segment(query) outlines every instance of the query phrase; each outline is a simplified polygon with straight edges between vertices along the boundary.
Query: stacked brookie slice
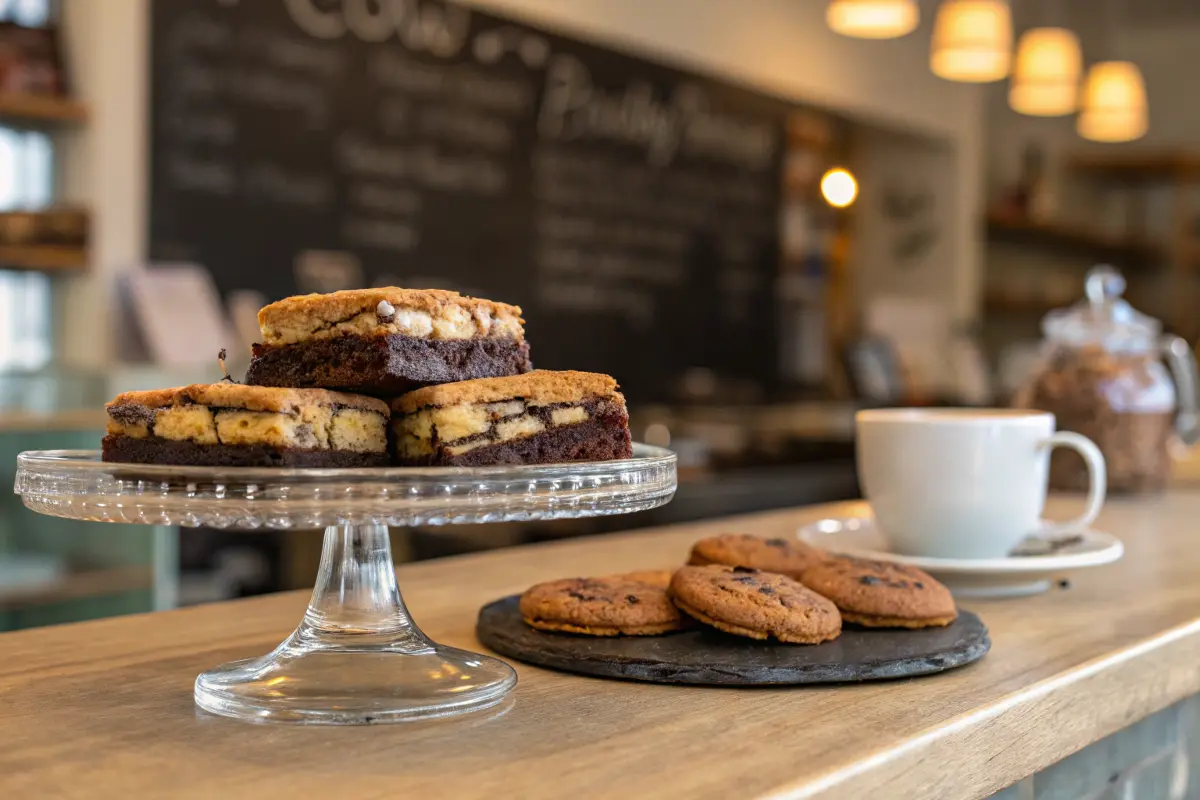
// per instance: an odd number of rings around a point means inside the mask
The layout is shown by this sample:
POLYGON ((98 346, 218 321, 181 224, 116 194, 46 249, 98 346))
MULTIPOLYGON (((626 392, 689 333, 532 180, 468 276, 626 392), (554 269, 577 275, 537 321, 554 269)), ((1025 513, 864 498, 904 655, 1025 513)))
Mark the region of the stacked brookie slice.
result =
POLYGON ((107 406, 110 420, 103 446, 104 461, 198 465, 255 466, 378 466, 391 463, 428 466, 514 464, 625 458, 631 453, 627 411, 615 381, 610 376, 579 372, 532 371, 520 308, 445 291, 383 288, 291 297, 265 307, 258 313, 263 342, 255 345, 245 385, 231 382, 122 394, 107 406))
POLYGON ((519 307, 464 296, 448 291, 387 288, 290 297, 265 307, 258 314, 263 343, 255 345, 246 383, 268 386, 313 387, 366 393, 391 398, 418 387, 479 378, 505 376, 529 372, 532 368, 519 307))

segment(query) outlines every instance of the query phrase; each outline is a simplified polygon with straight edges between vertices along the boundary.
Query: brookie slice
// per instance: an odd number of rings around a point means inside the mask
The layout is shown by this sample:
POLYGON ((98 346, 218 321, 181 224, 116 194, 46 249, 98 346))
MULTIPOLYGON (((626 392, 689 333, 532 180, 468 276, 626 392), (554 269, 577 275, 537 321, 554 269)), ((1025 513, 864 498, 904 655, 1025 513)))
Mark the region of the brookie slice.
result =
POLYGON ((121 394, 106 406, 109 418, 101 456, 107 462, 212 466, 371 467, 388 465, 387 426, 389 411, 383 400, 313 389, 284 389, 220 383, 121 394))
POLYGON ((534 464, 629 458, 631 446, 626 405, 615 380, 607 375, 583 372, 538 370, 523 375, 467 381, 423 388, 401 396, 392 402, 397 463, 409 465, 450 466, 476 466, 502 464, 534 464))
POLYGON ((440 290, 418 290, 389 287, 290 297, 262 308, 258 316, 263 341, 253 346, 253 358, 245 380, 251 385, 324 388, 392 396, 423 386, 447 382, 524 373, 532 370, 519 307, 440 290))

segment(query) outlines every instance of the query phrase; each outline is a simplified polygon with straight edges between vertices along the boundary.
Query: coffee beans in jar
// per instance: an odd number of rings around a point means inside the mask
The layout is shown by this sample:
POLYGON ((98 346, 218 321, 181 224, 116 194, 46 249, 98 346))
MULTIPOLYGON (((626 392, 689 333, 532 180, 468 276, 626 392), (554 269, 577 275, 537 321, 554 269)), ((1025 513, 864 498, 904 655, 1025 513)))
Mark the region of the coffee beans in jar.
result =
MULTIPOLYGON (((1059 345, 1049 352, 1044 363, 1016 398, 1017 406, 1053 412, 1059 430, 1076 432, 1094 441, 1106 458, 1109 493, 1142 493, 1159 491, 1166 486, 1171 471, 1170 442, 1174 434, 1175 392, 1171 377, 1156 352, 1114 352, 1096 343, 1077 346, 1059 345)), ((1088 487, 1088 472, 1080 455, 1060 448, 1051 455, 1050 488, 1065 491, 1084 491, 1088 487)))
MULTIPOLYGON (((1084 299, 1070 307, 1048 312, 1041 325, 1045 337, 1043 361, 1015 399, 1018 406, 1053 412, 1060 430, 1078 433, 1094 441, 1106 459, 1108 492, 1154 492, 1166 486, 1171 472, 1171 447, 1176 438, 1188 446, 1200 442, 1200 411, 1197 406, 1198 382, 1196 358, 1189 344, 1178 336, 1164 335, 1159 321, 1136 310, 1123 298, 1125 280, 1117 270, 1105 264, 1090 269, 1084 283, 1084 299)), ((1061 490, 1083 490, 1088 482, 1085 463, 1072 453, 1056 450, 1050 461, 1050 487, 1061 490)))

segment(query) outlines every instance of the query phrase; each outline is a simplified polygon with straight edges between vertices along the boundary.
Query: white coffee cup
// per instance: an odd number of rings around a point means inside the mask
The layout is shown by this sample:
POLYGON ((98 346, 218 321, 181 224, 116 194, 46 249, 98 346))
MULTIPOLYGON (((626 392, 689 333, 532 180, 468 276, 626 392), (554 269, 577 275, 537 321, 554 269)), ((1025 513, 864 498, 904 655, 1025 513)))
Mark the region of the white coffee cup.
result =
POLYGON ((876 409, 856 414, 858 474, 862 488, 878 523, 897 553, 948 558, 1003 558, 1029 533, 1054 534, 1086 527, 1095 520, 1105 500, 1106 476, 1104 456, 1093 442, 1078 433, 1055 432, 1055 416, 1046 412, 1002 409, 876 409), (1050 450, 1059 446, 1073 448, 1084 457, 1091 480, 1084 513, 1072 520, 1048 525, 1040 521, 1047 493, 1050 450))

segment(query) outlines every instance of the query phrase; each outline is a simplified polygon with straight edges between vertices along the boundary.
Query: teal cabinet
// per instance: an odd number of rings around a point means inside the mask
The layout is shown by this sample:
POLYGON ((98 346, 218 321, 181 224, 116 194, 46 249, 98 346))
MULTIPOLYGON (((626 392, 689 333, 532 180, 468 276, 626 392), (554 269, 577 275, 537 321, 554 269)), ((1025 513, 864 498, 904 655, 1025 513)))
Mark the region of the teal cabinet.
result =
POLYGON ((48 556, 60 559, 65 569, 56 580, 34 586, 0 585, 0 631, 68 622, 172 607, 177 576, 177 529, 164 527, 85 522, 49 517, 29 511, 12 491, 18 453, 27 450, 56 449, 95 449, 102 435, 100 430, 0 430, 0 563, 18 556, 48 556))

